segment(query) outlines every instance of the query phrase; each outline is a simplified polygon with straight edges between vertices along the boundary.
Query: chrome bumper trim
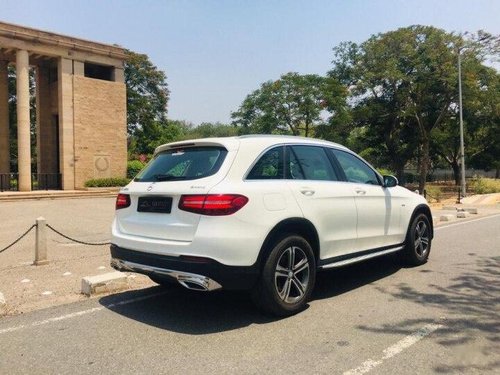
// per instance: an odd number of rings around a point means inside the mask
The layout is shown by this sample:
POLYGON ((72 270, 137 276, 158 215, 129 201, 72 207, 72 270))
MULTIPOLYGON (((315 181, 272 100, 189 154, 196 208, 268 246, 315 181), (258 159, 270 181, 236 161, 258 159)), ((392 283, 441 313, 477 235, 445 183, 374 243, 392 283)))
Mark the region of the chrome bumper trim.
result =
POLYGON ((219 283, 205 276, 191 273, 155 267, 122 260, 120 259, 112 258, 110 264, 113 268, 119 271, 126 271, 143 273, 148 274, 154 274, 167 277, 175 280, 180 284, 188 289, 203 291, 211 291, 221 289, 222 287, 219 283))
POLYGON ((398 246, 398 247, 385 250, 378 252, 365 255, 336 262, 325 265, 320 267, 322 269, 327 269, 341 267, 351 264, 359 262, 376 257, 388 254, 402 250, 404 248, 404 244, 403 246, 398 246))

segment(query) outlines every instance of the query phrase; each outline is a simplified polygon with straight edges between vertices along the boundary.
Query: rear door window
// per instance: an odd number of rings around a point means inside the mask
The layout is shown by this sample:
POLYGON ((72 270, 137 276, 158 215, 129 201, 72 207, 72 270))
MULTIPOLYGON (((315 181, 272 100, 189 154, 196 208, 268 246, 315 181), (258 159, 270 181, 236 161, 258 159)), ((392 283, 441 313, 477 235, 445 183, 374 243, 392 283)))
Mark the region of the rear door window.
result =
POLYGON ((182 149, 173 149, 164 151, 156 155, 152 161, 140 172, 134 180, 140 182, 170 181, 181 180, 193 180, 213 175, 218 171, 224 160, 227 154, 227 150, 221 147, 190 147, 182 149))
POLYGON ((321 180, 330 181, 338 181, 339 179, 323 147, 309 146, 293 146, 290 147, 288 171, 290 179, 321 180))

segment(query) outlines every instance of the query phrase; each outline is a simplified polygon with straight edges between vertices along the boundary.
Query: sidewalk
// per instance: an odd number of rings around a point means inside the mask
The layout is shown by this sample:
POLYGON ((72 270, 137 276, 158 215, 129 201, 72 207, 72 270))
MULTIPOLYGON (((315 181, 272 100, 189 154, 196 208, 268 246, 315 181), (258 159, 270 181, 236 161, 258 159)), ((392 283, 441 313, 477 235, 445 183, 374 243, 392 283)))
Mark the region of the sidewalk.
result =
POLYGON ((500 213, 500 193, 492 193, 494 194, 475 195, 463 198, 460 204, 456 203, 456 198, 451 198, 438 203, 434 203, 430 204, 433 217, 434 225, 436 227, 450 224, 454 222, 461 222, 475 219, 475 218, 492 215, 500 213), (469 209, 472 208, 477 208, 479 214, 471 214, 464 218, 456 218, 457 214, 460 210, 469 209), (442 215, 452 215, 455 217, 450 221, 440 221, 442 215))
MULTIPOLYGON (((0 291, 5 296, 7 315, 15 315, 38 309, 82 300, 88 298, 81 294, 81 279, 86 276, 92 276, 114 271, 109 265, 109 245, 91 246, 74 243, 50 231, 47 231, 47 249, 49 265, 34 266, 35 230, 32 230, 28 235, 11 248, 0 254, 0 291)), ((91 242, 105 242, 110 240, 110 227, 113 219, 115 198, 107 196, 90 198, 81 195, 79 199, 67 198, 53 199, 0 201, 0 215, 2 219, 0 227, 0 249, 6 246, 35 223, 36 217, 44 216, 48 223, 65 234, 80 240, 91 242)), ((139 275, 129 278, 129 288, 134 289, 154 285, 147 277, 139 275)))
MULTIPOLYGON (((0 292, 4 294, 6 301, 7 315, 15 315, 42 308, 83 300, 88 298, 81 294, 81 281, 83 277, 97 275, 114 271, 109 265, 109 245, 91 246, 74 243, 50 231, 47 232, 47 246, 49 265, 33 266, 35 241, 35 233, 33 229, 28 235, 11 248, 0 254, 0 292)), ((35 223, 37 217, 44 216, 49 224, 66 235, 88 242, 105 242, 110 240, 110 228, 114 214, 115 198, 107 196, 90 198, 80 196, 81 200, 64 198, 55 199, 0 201, 0 249, 6 246, 35 223)), ((461 205, 454 204, 454 200, 431 205, 436 227, 500 213, 500 193, 491 195, 466 198, 461 205), (478 207, 479 214, 463 219, 455 219, 450 222, 438 221, 442 214, 457 214, 456 207, 472 207, 478 207)), ((137 289, 155 285, 148 277, 132 273, 128 280, 130 289, 137 289)))

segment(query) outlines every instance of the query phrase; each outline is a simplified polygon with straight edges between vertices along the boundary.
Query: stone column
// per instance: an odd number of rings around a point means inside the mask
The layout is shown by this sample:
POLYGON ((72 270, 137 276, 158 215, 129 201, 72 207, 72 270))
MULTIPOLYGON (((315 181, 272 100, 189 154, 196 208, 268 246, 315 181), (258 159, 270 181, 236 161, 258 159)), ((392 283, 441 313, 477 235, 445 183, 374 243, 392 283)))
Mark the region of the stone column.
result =
POLYGON ((10 173, 10 146, 9 123, 8 89, 8 71, 7 69, 8 65, 7 61, 0 61, 0 174, 6 173, 10 173))
POLYGON ((31 191, 31 161, 30 138, 30 112, 29 73, 29 53, 25 50, 18 50, 16 55, 17 97, 17 124, 18 146, 18 171, 19 175, 18 184, 19 191, 31 191))
POLYGON ((115 67, 112 72, 112 80, 115 82, 125 83, 124 69, 115 67))
POLYGON ((59 141, 60 163, 60 172, 62 175, 62 190, 73 190, 75 187, 75 161, 74 138, 74 124, 73 101, 73 61, 69 59, 60 58, 58 62, 58 79, 59 111, 59 141))

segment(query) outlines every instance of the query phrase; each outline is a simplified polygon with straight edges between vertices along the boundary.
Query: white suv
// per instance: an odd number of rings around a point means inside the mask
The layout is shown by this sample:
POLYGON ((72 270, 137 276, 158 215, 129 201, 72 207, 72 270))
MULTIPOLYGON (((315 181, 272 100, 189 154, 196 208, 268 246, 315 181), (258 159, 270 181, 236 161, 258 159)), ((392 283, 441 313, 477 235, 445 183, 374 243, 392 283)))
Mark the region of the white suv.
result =
POLYGON ((341 145, 314 139, 283 136, 244 136, 227 138, 211 138, 171 143, 158 147, 152 160, 131 183, 121 190, 116 200, 116 216, 112 226, 111 264, 115 269, 143 273, 158 283, 177 282, 190 289, 206 291, 221 289, 250 289, 255 302, 262 308, 277 315, 288 315, 301 311, 311 294, 317 271, 341 266, 398 251, 413 265, 425 264, 429 255, 433 235, 432 216, 424 198, 398 185, 395 177, 381 175, 359 156, 341 145))

